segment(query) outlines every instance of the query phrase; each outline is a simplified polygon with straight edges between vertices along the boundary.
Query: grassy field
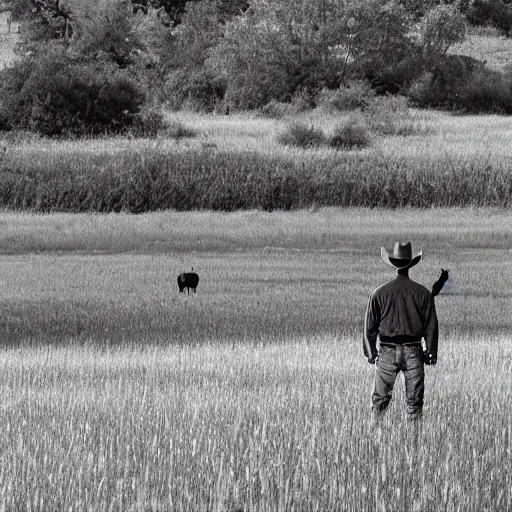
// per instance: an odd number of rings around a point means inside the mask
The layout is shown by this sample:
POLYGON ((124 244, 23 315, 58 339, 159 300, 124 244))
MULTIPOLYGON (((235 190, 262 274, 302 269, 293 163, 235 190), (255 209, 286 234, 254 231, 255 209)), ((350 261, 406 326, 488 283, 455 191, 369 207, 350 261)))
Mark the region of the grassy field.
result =
MULTIPOLYGON (((183 210, 282 210, 327 207, 510 207, 512 199, 512 179, 509 169, 512 122, 509 117, 492 115, 464 116, 402 108, 396 113, 389 107, 378 107, 375 114, 332 111, 324 107, 271 120, 255 113, 225 115, 201 115, 189 112, 165 113, 171 128, 155 140, 126 137, 53 141, 26 134, 0 133, 0 208, 36 212, 144 212, 170 209, 183 210), (353 117, 367 124, 371 145, 362 149, 343 151, 324 145, 314 148, 289 147, 280 143, 278 138, 296 122, 324 131, 326 140, 353 117), (193 137, 177 137, 180 126, 191 130, 193 137)), ((504 69, 510 49, 506 39, 475 32, 451 51, 480 58, 488 57, 490 67, 504 69)), ((9 60, 16 34, 7 34, 0 20, 0 64, 9 60)))
MULTIPOLYGON (((0 349, 0 511, 139 512, 301 512, 312 511, 490 512, 512 509, 511 443, 512 302, 508 276, 512 275, 512 215, 508 209, 478 208, 380 209, 384 206, 463 205, 511 206, 512 184, 509 167, 511 120, 496 116, 456 116, 433 112, 408 111, 401 120, 413 128, 409 136, 374 134, 369 148, 344 153, 331 148, 299 149, 278 144, 278 135, 297 120, 331 133, 348 115, 318 110, 276 120, 249 115, 201 116, 191 113, 169 114, 169 121, 192 128, 197 137, 148 139, 114 138, 74 141, 51 141, 21 134, 5 134, 0 142, 0 206, 27 213, 0 212, 0 322, 3 343, 0 349), (368 428, 373 371, 362 355, 362 323, 368 292, 393 275, 379 258, 380 245, 391 248, 396 240, 411 240, 415 249, 424 251, 424 260, 411 272, 413 278, 430 288, 442 267, 451 269, 450 290, 436 298, 441 334, 438 366, 427 369, 425 417, 421 425, 411 426, 405 420, 403 381, 398 380, 393 403, 381 429, 368 428), (149 214, 34 214, 51 211, 94 212, 118 211, 139 212, 167 209, 249 209, 232 213, 162 211, 149 214), (201 275, 197 294, 179 295, 175 276, 193 267, 201 275), (322 205, 362 205, 374 208, 333 209, 322 205), (289 208, 297 211, 268 213, 262 210, 289 208)), ((508 41, 475 33, 456 51, 481 58, 483 50, 494 69, 505 69, 508 41)), ((12 61, 15 36, 3 33, 0 18, 0 65, 12 61)))
POLYGON ((510 289, 504 276, 511 275, 511 214, 505 210, 322 210, 287 213, 241 212, 230 214, 168 212, 144 215, 0 215, 1 234, 0 297, 4 347, 0 352, 0 409, 3 419, 0 482, 0 510, 143 511, 446 511, 492 511, 512 508, 512 484, 509 467, 512 426, 509 411, 512 362, 510 289), (413 278, 430 287, 442 266, 452 269, 452 290, 436 299, 441 329, 439 365, 427 369, 425 418, 420 430, 406 424, 402 381, 398 382, 392 406, 381 430, 370 430, 368 425, 373 369, 362 356, 362 320, 368 293, 393 273, 378 257, 381 244, 390 248, 396 239, 412 239, 414 248, 424 250, 424 259, 412 272, 413 278), (176 274, 193 266, 201 276, 197 294, 178 295, 176 274))
POLYGON ((218 116, 175 115, 174 120, 197 131, 197 137, 176 140, 165 136, 154 141, 124 138, 71 141, 53 141, 6 137, 0 148, 0 207, 20 211, 47 212, 100 212, 123 211, 137 213, 159 210, 287 210, 330 206, 355 207, 424 207, 511 206, 512 178, 509 171, 511 122, 507 117, 489 116, 459 117, 435 113, 408 111, 406 122, 420 126, 420 136, 375 136, 371 146, 362 150, 339 151, 325 146, 317 149, 290 148, 279 144, 276 137, 291 123, 299 121, 319 127, 328 133, 347 115, 314 111, 287 119, 269 120, 248 115, 218 116))
POLYGON ((483 29, 473 29, 463 42, 458 43, 450 48, 450 53, 469 56, 481 61, 485 61, 487 66, 492 69, 499 71, 508 71, 510 64, 510 58, 512 54, 512 42, 506 36, 500 35, 498 31, 489 28, 483 29))

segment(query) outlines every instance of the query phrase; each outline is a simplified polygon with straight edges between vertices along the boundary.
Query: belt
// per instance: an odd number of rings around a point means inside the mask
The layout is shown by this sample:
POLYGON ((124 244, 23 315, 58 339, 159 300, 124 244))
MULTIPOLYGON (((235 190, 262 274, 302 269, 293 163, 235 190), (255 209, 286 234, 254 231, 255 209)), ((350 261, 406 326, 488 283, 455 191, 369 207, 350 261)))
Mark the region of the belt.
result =
POLYGON ((417 346, 421 347, 421 337, 404 335, 400 335, 392 337, 384 336, 379 336, 381 345, 394 347, 399 346, 417 346))

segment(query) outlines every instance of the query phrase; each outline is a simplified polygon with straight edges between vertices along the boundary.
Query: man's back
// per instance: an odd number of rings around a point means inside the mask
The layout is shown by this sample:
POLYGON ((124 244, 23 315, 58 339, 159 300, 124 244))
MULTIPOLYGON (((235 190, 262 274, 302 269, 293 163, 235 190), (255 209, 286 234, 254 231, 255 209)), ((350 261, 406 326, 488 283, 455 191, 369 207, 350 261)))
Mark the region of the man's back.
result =
POLYGON ((395 278, 375 289, 372 294, 372 301, 378 309, 380 322, 378 332, 382 336, 390 337, 399 336, 423 337, 430 309, 431 294, 425 287, 404 276, 398 275, 395 278))
POLYGON ((393 338, 392 342, 399 343, 424 339, 427 351, 432 354, 437 354, 438 336, 438 326, 434 300, 431 294, 426 288, 403 275, 397 274, 395 278, 380 286, 371 293, 368 304, 365 319, 364 351, 368 358, 377 353, 377 337, 379 336, 381 340, 389 342, 389 338, 393 338))

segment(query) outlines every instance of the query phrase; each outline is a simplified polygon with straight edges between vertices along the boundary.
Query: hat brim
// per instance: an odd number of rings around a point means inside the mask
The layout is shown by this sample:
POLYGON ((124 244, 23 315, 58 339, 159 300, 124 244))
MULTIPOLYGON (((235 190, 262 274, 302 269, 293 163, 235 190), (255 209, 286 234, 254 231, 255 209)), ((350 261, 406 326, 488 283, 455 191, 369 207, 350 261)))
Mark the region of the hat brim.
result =
POLYGON ((381 256, 384 262, 393 267, 399 269, 408 269, 416 265, 422 258, 422 251, 415 256, 411 260, 403 259, 393 258, 384 247, 381 247, 381 256))

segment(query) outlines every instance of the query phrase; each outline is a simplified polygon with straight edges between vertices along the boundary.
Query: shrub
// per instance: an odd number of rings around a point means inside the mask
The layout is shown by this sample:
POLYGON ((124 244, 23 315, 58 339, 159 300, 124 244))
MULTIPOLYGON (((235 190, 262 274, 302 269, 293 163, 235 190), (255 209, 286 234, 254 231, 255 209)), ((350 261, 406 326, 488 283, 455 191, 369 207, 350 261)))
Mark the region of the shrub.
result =
POLYGON ((289 103, 281 102, 274 100, 272 100, 259 109, 259 113, 264 117, 275 119, 280 119, 295 112, 294 106, 289 103))
POLYGON ((364 112, 367 126, 373 131, 381 135, 411 135, 423 132, 419 124, 411 116, 409 109, 407 98, 400 96, 380 96, 373 99, 372 101, 364 112))
POLYGON ((419 107, 430 107, 459 108, 457 96, 460 89, 477 71, 484 69, 484 64, 477 60, 467 56, 457 55, 448 55, 438 60, 430 70, 426 72, 411 85, 407 93, 408 97, 419 107))
POLYGON ((509 77, 499 72, 490 70, 479 70, 458 90, 456 101, 460 108, 468 112, 481 112, 512 113, 512 85, 509 77))
POLYGON ((317 104, 330 110, 344 111, 357 109, 366 107, 375 94, 369 83, 364 81, 353 81, 346 86, 335 90, 323 89, 319 94, 317 98, 317 104))
POLYGON ((144 109, 140 112, 134 115, 130 131, 133 136, 140 137, 155 137, 167 127, 162 112, 158 109, 150 108, 148 109, 144 109))
POLYGON ((178 120, 171 120, 166 123, 165 134, 167 137, 179 140, 179 139, 196 137, 198 134, 197 130, 194 129, 187 126, 182 122, 178 120))
POLYGON ((82 62, 74 60, 62 51, 55 50, 41 53, 30 59, 26 59, 1 72, 0 81, 0 116, 7 129, 27 129, 46 136, 76 135, 125 131, 132 123, 146 101, 143 89, 125 70, 121 70, 112 62, 82 62))
POLYGON ((474 68, 468 73, 459 77, 455 77, 450 73, 447 80, 443 74, 427 73, 410 88, 409 96, 414 103, 421 107, 438 107, 476 113, 482 112, 507 113, 512 113, 512 78, 506 74, 486 68, 482 65, 474 68))
POLYGON ((314 90, 306 88, 297 88, 291 98, 291 104, 295 112, 304 112, 312 109, 316 106, 316 102, 317 90, 314 90))
POLYGON ((295 122, 287 127, 278 137, 278 140, 281 144, 295 146, 303 148, 317 147, 325 143, 325 136, 323 130, 300 122, 295 122))
POLYGON ((370 144, 371 140, 366 126, 356 119, 349 119, 347 122, 336 127, 333 134, 329 140, 329 145, 337 149, 355 149, 367 147, 370 144))
POLYGON ((492 25, 499 29, 503 34, 508 35, 512 27, 512 7, 499 0, 474 0, 466 13, 466 17, 471 24, 478 26, 492 25))
POLYGON ((204 68, 190 70, 182 69, 175 70, 168 74, 164 87, 164 97, 168 107, 174 110, 185 108, 195 111, 204 112, 211 112, 222 99, 224 95, 223 85, 215 80, 204 68))

